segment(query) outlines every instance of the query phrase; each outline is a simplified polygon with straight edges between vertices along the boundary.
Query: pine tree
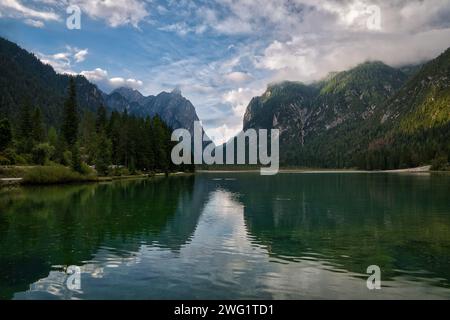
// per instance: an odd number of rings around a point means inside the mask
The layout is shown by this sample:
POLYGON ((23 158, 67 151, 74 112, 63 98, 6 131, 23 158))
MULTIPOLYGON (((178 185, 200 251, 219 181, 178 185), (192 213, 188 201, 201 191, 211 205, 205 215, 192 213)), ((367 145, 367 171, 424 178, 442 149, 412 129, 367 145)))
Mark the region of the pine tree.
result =
POLYGON ((32 116, 32 131, 31 135, 34 143, 40 143, 44 141, 45 139, 45 132, 43 120, 41 111, 39 108, 35 108, 35 109, 32 116))
POLYGON ((97 152, 96 159, 95 163, 97 172, 102 175, 107 175, 109 166, 111 163, 111 142, 106 135, 105 131, 101 131, 98 136, 97 141, 97 152))
POLYGON ((71 149, 72 157, 71 165, 73 170, 80 173, 82 172, 82 165, 80 153, 80 147, 78 143, 75 143, 72 147, 71 149))
POLYGON ((83 147, 85 157, 89 163, 93 163, 95 160, 97 152, 97 139, 96 124, 96 120, 95 115, 91 112, 88 111, 84 112, 80 126, 80 142, 83 147))
POLYGON ((65 103, 64 110, 64 114, 62 128, 62 134, 68 146, 72 148, 76 144, 78 136, 79 117, 78 116, 76 97, 76 92, 75 81, 71 77, 69 87, 69 95, 65 103))
POLYGON ((169 166, 168 155, 170 154, 167 149, 168 145, 167 136, 166 138, 167 133, 165 131, 165 126, 162 120, 157 116, 153 120, 154 145, 156 165, 157 169, 163 172, 167 172, 169 170, 169 166))
POLYGON ((102 130, 106 132, 107 122, 107 113, 106 108, 102 105, 98 108, 97 112, 96 121, 96 127, 97 133, 101 132, 102 130))
POLYGON ((28 140, 31 136, 33 127, 32 123, 31 112, 31 107, 29 102, 27 100, 22 106, 20 114, 19 134, 19 138, 23 140, 28 140))
POLYGON ((22 106, 20 114, 19 127, 18 133, 19 147, 19 151, 25 153, 30 153, 33 147, 32 135, 33 127, 31 112, 31 106, 28 100, 22 106))
POLYGON ((8 119, 4 119, 0 121, 0 152, 5 150, 4 149, 11 143, 12 139, 11 127, 8 119))
POLYGON ((55 147, 57 146, 58 138, 57 132, 55 128, 54 127, 50 127, 50 129, 48 131, 48 140, 49 144, 55 147))
POLYGON ((117 165, 120 164, 119 153, 120 136, 121 126, 120 128, 121 122, 120 115, 117 111, 113 111, 109 120, 107 132, 108 132, 108 136, 112 144, 112 153, 111 155, 112 159, 112 163, 117 165))

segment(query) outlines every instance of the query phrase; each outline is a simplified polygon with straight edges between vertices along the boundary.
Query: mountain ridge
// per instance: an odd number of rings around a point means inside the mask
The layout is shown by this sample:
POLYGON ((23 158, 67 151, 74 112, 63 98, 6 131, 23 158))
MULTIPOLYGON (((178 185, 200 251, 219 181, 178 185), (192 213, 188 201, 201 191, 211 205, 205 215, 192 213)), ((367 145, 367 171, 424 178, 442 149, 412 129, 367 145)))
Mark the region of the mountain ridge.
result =
MULTIPOLYGON (((415 130, 422 126, 431 130, 450 123, 450 92, 449 88, 450 70, 450 49, 438 57, 420 67, 411 67, 406 74, 401 68, 394 68, 378 61, 366 62, 346 71, 331 74, 323 80, 307 85, 297 82, 284 82, 269 85, 263 96, 253 98, 247 108, 243 123, 244 130, 251 128, 280 129, 280 156, 282 165, 287 166, 331 167, 335 168, 356 167, 374 169, 384 169, 401 167, 429 162, 440 153, 450 153, 449 149, 441 139, 436 140, 438 146, 428 153, 427 157, 411 156, 414 152, 402 142, 402 148, 408 150, 400 152, 393 150, 403 138, 394 138, 415 130), (394 127, 411 128, 400 132, 390 131, 394 127), (399 159, 402 152, 405 159, 417 158, 417 161, 399 159), (418 103, 423 93, 426 103, 418 103), (378 153, 374 158, 373 152, 378 153)), ((437 130, 432 139, 446 135, 447 131, 437 130)), ((425 149, 425 143, 421 141, 419 149, 425 149)))
POLYGON ((66 74, 59 74, 49 65, 42 62, 33 54, 22 48, 12 41, 0 37, 0 110, 1 114, 11 119, 13 123, 17 121, 20 107, 26 103, 34 105, 40 108, 48 125, 57 127, 61 120, 63 106, 70 78, 74 77, 77 90, 77 102, 81 113, 88 111, 95 113, 100 106, 104 105, 111 111, 118 111, 123 112, 124 110, 136 116, 143 117, 159 115, 171 129, 185 128, 193 131, 194 122, 199 120, 195 108, 189 100, 182 96, 180 92, 174 91, 170 93, 162 92, 155 96, 144 97, 138 90, 123 87, 115 89, 109 94, 105 93, 83 76, 79 75, 73 76, 66 74))

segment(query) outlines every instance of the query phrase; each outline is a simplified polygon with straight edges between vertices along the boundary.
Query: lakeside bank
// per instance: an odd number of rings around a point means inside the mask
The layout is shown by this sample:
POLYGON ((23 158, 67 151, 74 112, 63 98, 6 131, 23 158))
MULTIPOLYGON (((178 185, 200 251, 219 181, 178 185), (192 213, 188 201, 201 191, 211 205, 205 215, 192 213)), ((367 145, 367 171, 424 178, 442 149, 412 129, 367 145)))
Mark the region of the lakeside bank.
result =
POLYGON ((149 173, 141 173, 124 175, 104 176, 97 176, 95 173, 91 172, 84 174, 76 172, 67 167, 61 166, 28 166, 18 167, 0 167, 0 188, 34 185, 61 185, 87 183, 102 183, 122 180, 141 179, 147 179, 170 176, 192 175, 194 173, 186 172, 175 172, 163 173, 159 172, 149 173))

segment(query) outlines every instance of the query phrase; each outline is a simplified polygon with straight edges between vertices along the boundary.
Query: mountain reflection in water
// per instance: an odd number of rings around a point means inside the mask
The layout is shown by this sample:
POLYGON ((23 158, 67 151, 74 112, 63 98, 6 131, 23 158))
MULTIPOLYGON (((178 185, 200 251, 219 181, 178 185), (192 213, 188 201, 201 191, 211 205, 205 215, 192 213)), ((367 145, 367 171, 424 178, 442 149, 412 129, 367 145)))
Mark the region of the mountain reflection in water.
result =
POLYGON ((199 174, 189 177, 160 178, 147 181, 132 181, 94 185, 29 188, 0 193, 0 299, 265 299, 362 298, 450 298, 450 176, 427 175, 349 174, 282 174, 272 177, 263 177, 256 174, 199 174), (380 265, 382 272, 382 290, 371 291, 366 288, 366 270, 369 265, 380 265), (81 290, 72 291, 67 288, 65 268, 71 265, 81 266, 81 290))

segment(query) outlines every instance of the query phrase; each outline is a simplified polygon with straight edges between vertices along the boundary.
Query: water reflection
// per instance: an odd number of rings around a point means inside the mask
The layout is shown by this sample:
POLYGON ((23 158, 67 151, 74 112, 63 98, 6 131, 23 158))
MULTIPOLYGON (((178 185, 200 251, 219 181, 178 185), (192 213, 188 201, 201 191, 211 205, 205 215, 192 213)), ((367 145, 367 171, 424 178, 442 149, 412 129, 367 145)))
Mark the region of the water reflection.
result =
POLYGON ((332 298, 450 298, 450 218, 450 177, 394 175, 341 174, 325 175, 280 175, 273 177, 237 174, 202 175, 146 181, 58 188, 24 189, 20 193, 0 195, 0 267, 0 293, 2 298, 31 299, 147 299, 332 298), (365 284, 365 270, 371 263, 382 267, 383 291, 369 291, 365 284), (63 269, 67 265, 82 265, 82 289, 70 292, 65 285, 66 276, 63 269))

